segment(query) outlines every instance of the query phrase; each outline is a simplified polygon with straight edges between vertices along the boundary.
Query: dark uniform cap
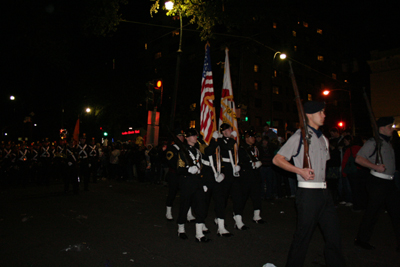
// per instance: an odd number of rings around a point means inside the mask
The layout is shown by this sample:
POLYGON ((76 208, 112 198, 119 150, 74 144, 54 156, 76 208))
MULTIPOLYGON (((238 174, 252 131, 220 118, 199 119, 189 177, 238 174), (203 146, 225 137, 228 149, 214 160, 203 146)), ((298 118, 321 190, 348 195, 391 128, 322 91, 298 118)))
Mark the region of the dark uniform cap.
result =
POLYGON ((394 118, 392 117, 381 117, 377 120, 376 124, 377 122, 377 127, 382 127, 387 125, 395 123, 394 122, 394 118))
POLYGON ((307 114, 313 114, 320 111, 325 108, 325 102, 309 101, 304 104, 304 112, 307 114))
POLYGON ((232 127, 231 125, 227 123, 223 123, 220 127, 220 131, 221 133, 225 130, 232 127))
POLYGON ((180 135, 184 135, 184 133, 182 129, 178 128, 174 130, 174 134, 177 136, 180 135))
POLYGON ((198 133, 196 129, 194 128, 190 128, 186 130, 185 133, 185 137, 196 136, 198 136, 198 133))
POLYGON ((252 130, 248 130, 244 132, 244 137, 246 138, 251 137, 255 137, 256 135, 254 131, 252 130))

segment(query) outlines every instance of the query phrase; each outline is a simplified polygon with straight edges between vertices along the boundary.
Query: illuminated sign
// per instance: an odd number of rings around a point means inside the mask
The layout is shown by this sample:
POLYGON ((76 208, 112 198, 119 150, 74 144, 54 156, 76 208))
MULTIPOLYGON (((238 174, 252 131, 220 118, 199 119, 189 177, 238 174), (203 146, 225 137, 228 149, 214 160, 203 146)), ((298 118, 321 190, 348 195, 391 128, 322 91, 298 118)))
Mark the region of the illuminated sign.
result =
POLYGON ((140 130, 134 130, 132 131, 128 131, 122 132, 122 135, 139 134, 140 134, 140 130))

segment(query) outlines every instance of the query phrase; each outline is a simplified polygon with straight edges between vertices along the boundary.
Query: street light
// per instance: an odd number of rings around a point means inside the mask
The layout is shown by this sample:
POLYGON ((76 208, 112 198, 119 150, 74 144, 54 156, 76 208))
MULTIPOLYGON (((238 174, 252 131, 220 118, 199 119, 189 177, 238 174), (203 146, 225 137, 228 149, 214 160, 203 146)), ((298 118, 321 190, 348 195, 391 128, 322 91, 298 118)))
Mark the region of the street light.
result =
POLYGON ((350 115, 352 127, 352 133, 353 137, 355 135, 355 131, 354 118, 352 106, 351 93, 351 91, 350 90, 340 89, 326 89, 321 93, 325 96, 328 96, 331 92, 338 91, 343 91, 348 93, 349 95, 350 111, 350 115))
POLYGON ((172 10, 174 5, 175 4, 171 1, 169 1, 165 3, 165 8, 168 10, 172 10))
POLYGON ((278 51, 274 53, 272 63, 272 73, 270 83, 271 90, 270 99, 270 127, 273 127, 273 79, 275 78, 274 71, 274 64, 276 56, 279 54, 279 58, 282 60, 286 59, 287 55, 279 51, 278 51))
MULTIPOLYGON (((170 129, 174 129, 174 123, 176 108, 177 94, 179 85, 180 67, 180 62, 182 51, 181 49, 182 45, 182 20, 181 11, 179 7, 178 9, 180 24, 179 45, 177 53, 177 62, 175 76, 175 82, 174 89, 172 97, 172 106, 170 118, 170 129)), ((165 3, 165 8, 168 10, 172 10, 175 4, 171 1, 169 1, 165 3)))
POLYGON ((15 96, 11 95, 10 98, 10 100, 13 100, 11 101, 15 100, 15 96))
POLYGON ((91 111, 92 110, 88 107, 88 109, 87 107, 85 111, 87 112, 85 113, 90 113, 91 111))

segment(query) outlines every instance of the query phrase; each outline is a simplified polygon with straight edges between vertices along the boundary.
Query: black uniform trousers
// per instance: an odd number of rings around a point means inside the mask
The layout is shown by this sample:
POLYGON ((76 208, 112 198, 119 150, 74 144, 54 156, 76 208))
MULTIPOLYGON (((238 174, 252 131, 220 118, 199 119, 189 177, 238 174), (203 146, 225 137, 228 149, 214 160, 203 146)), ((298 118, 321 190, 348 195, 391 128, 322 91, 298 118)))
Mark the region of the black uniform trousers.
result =
POLYGON ((216 217, 220 219, 224 219, 225 221, 225 212, 229 196, 231 193, 233 183, 235 178, 233 175, 233 171, 232 167, 230 163, 223 163, 222 166, 222 173, 223 173, 225 177, 223 181, 219 183, 216 183, 214 189, 213 193, 214 197, 213 196, 214 201, 216 217))
POLYGON ((166 201, 166 206, 171 207, 172 207, 174 201, 178 192, 179 188, 179 177, 174 169, 169 169, 168 173, 167 174, 166 179, 168 183, 168 195, 166 201))
POLYGON ((214 204, 215 202, 215 195, 214 193, 217 182, 216 183, 214 173, 211 167, 204 165, 203 165, 201 173, 202 177, 203 184, 207 187, 207 192, 205 192, 205 199, 206 203, 205 204, 205 218, 207 218, 210 204, 212 197, 214 200, 214 204))
POLYGON ((89 165, 90 163, 89 171, 89 178, 92 177, 93 184, 97 182, 97 173, 99 166, 99 162, 98 157, 90 157, 89 155, 89 165))
POLYGON ((310 241, 314 231, 318 225, 319 225, 325 240, 324 254, 327 266, 341 267, 346 266, 341 247, 341 238, 338 218, 330 191, 326 189, 314 189, 298 188, 296 193, 297 221, 297 227, 290 249, 286 265, 287 267, 298 266, 303 266, 310 241))
POLYGON ((89 186, 90 172, 89 163, 88 159, 80 159, 79 166, 79 176, 80 178, 83 182, 84 186, 84 190, 87 191, 89 190, 89 186))
POLYGON ((68 192, 70 185, 72 185, 73 193, 78 195, 79 191, 78 171, 77 165, 74 163, 72 166, 64 165, 65 174, 64 177, 64 192, 68 192))
POLYGON ((372 235, 373 229, 378 219, 380 211, 382 212, 385 206, 390 216, 394 230, 397 243, 397 246, 400 246, 400 191, 396 188, 394 180, 387 180, 379 178, 369 174, 367 178, 367 182, 368 204, 362 219, 357 237, 358 241, 369 242, 372 235))
POLYGON ((180 182, 180 203, 179 214, 177 222, 179 224, 184 224, 187 220, 187 214, 190 207, 192 207, 196 216, 196 223, 204 223, 205 217, 205 193, 203 188, 203 184, 200 175, 193 175, 189 174, 184 176, 179 176, 180 182))
POLYGON ((29 163, 28 161, 18 161, 17 165, 18 165, 19 168, 17 180, 17 184, 21 185, 25 185, 29 183, 30 181, 29 163))
POLYGON ((261 210, 262 203, 261 196, 261 191, 260 189, 262 185, 261 178, 259 171, 255 169, 247 169, 249 170, 243 169, 245 170, 241 170, 239 179, 237 177, 237 183, 239 187, 241 198, 237 209, 234 204, 234 213, 237 215, 242 215, 244 209, 247 201, 250 196, 253 206, 253 210, 261 210))

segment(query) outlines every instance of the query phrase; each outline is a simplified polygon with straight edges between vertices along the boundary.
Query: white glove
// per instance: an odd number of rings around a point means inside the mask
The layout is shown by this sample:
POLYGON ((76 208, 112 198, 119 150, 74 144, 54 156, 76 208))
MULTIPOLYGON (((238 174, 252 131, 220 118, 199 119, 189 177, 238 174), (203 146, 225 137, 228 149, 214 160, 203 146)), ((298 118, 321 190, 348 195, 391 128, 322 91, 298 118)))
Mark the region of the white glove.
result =
POLYGON ((237 173, 239 172, 241 168, 240 167, 239 165, 235 166, 234 167, 234 172, 237 173))
POLYGON ((257 161, 256 163, 255 161, 255 168, 257 169, 261 167, 262 166, 262 162, 261 161, 257 161))
POLYGON ((236 131, 232 131, 231 134, 232 137, 236 138, 237 136, 237 132, 236 131))
POLYGON ((198 174, 199 172, 199 168, 196 166, 191 166, 190 168, 189 166, 188 172, 192 174, 198 174))
POLYGON ((219 173, 221 174, 217 174, 215 179, 217 183, 219 183, 223 181, 225 177, 223 173, 219 173))
POLYGON ((72 166, 73 164, 70 162, 68 162, 68 166, 72 166))
POLYGON ((218 139, 218 138, 222 137, 222 134, 219 133, 219 131, 214 131, 212 136, 214 139, 218 139))
POLYGON ((207 192, 208 190, 207 186, 204 185, 203 188, 204 192, 207 192))

